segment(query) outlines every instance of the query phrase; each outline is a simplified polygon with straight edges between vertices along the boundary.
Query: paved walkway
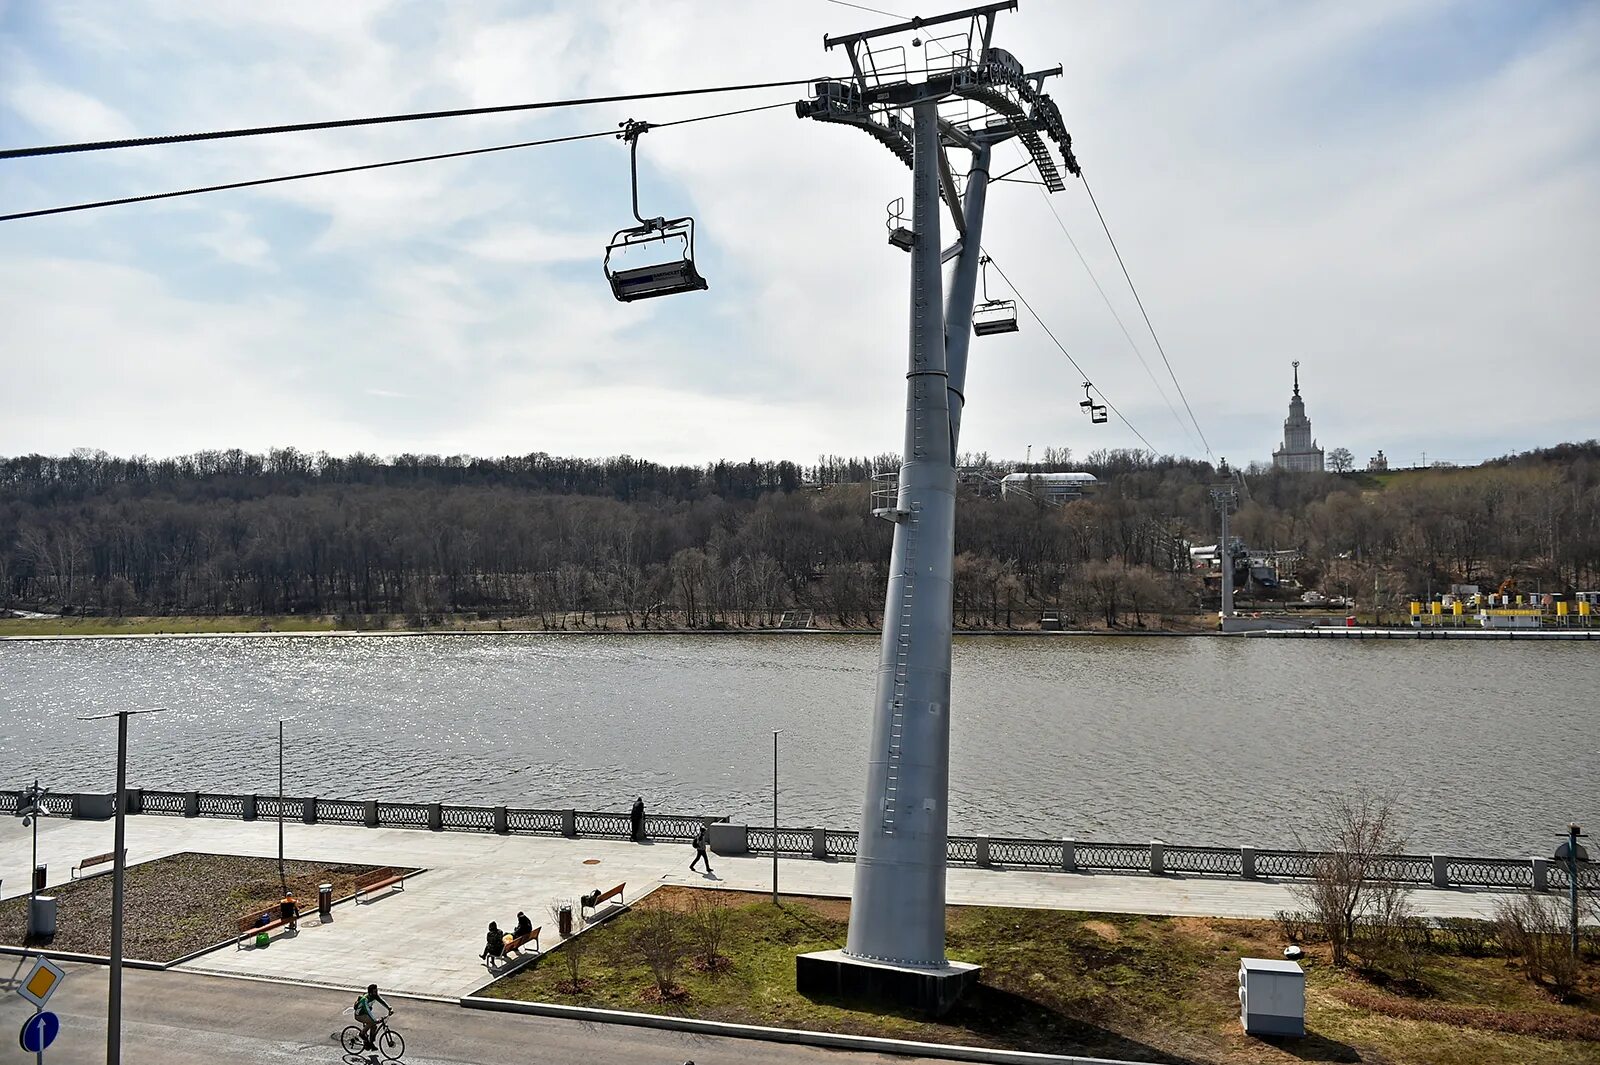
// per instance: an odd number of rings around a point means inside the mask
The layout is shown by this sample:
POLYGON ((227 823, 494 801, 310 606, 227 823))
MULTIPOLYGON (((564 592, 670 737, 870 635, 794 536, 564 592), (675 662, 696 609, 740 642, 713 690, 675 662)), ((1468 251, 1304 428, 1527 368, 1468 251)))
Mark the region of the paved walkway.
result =
MULTIPOLYGON (((626 880, 629 901, 663 883, 758 891, 771 890, 771 857, 716 858, 714 879, 687 870, 692 850, 684 844, 607 841, 287 823, 285 827, 286 856, 298 859, 423 867, 429 871, 410 880, 405 890, 380 896, 371 903, 339 905, 326 926, 313 917, 302 921, 298 936, 277 936, 266 950, 219 950, 184 964, 185 969, 351 987, 374 981, 401 992, 455 996, 473 991, 494 978, 477 958, 489 919, 507 928, 521 909, 542 929, 545 949, 559 941, 549 904, 626 880)), ((947 879, 950 903, 1199 916, 1269 917, 1278 909, 1299 908, 1286 883, 1203 878, 1120 876, 951 868, 947 879)), ((184 851, 276 856, 277 823, 140 815, 128 819, 129 861, 140 862, 184 851)), ((70 866, 83 856, 111 850, 111 822, 47 820, 39 837, 40 861, 49 866, 51 885, 66 881, 70 866)), ((853 864, 806 858, 779 861, 780 888, 785 893, 847 896, 852 888, 853 864)), ((30 855, 28 835, 13 818, 0 819, 0 895, 26 894, 30 855)), ((1493 911, 1495 892, 1418 890, 1412 901, 1422 915, 1488 917, 1493 911)))

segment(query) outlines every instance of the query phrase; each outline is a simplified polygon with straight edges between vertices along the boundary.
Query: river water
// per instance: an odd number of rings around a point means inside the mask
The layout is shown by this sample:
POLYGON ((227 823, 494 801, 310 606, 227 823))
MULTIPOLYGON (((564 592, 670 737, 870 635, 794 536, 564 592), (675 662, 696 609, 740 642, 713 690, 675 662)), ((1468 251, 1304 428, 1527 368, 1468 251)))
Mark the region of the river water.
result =
MULTIPOLYGON (((620 810, 641 793, 653 810, 771 820, 772 729, 780 729, 780 818, 785 824, 857 827, 878 639, 858 636, 480 636, 171 638, 0 643, 0 787, 17 787, 36 776, 60 791, 114 788, 115 723, 77 721, 77 715, 158 704, 169 712, 132 721, 129 784, 154 788, 275 793, 277 720, 287 721, 286 794, 620 810)), ((1600 827, 1600 654, 1594 644, 1071 637, 1065 638, 957 638, 952 717, 951 831, 1236 846, 1293 845, 1333 793, 1383 792, 1395 798, 1410 850, 1522 856, 1549 852, 1569 819, 1600 827)))

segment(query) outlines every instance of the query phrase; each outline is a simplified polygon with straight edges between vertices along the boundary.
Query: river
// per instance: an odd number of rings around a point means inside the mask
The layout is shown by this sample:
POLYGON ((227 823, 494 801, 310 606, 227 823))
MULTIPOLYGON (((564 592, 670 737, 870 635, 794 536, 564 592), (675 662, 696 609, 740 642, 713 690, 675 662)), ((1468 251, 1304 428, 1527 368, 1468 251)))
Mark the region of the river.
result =
MULTIPOLYGON (((704 636, 476 635, 404 637, 239 637, 0 642, 0 787, 17 787, 36 776, 58 791, 113 789, 115 723, 78 721, 78 715, 160 704, 169 712, 132 721, 129 783, 140 787, 271 793, 277 789, 276 722, 286 720, 286 794, 624 810, 639 793, 654 810, 771 820, 772 729, 780 735, 780 820, 789 825, 857 826, 878 639, 859 636, 704 636)), ((952 720, 951 831, 1217 845, 1294 845, 1333 794, 1392 794, 1411 850, 1518 856, 1548 853, 1570 819, 1600 828, 1600 656, 1593 644, 1290 640, 1131 637, 977 638, 956 639, 952 720)))

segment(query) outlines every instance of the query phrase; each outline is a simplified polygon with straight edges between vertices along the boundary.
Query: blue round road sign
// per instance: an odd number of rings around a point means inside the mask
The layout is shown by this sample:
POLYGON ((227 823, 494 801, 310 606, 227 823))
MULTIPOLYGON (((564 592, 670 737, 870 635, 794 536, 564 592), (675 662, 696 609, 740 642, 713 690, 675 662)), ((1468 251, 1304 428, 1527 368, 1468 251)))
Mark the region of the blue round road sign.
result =
POLYGON ((53 1012, 46 1011, 34 1015, 27 1020, 22 1027, 19 1040, 23 1049, 30 1053, 39 1053, 48 1048, 58 1034, 60 1026, 59 1019, 53 1012))

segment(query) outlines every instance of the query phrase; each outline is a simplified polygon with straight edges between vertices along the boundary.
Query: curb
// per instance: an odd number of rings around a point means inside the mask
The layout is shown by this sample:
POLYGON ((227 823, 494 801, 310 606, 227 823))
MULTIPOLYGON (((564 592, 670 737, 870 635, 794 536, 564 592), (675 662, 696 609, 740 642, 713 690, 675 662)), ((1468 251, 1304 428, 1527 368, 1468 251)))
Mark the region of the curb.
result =
MULTIPOLYGON (((0 943, 0 956, 44 957, 54 960, 109 966, 111 962, 111 957, 54 950, 49 948, 26 948, 0 943)), ((124 957, 123 964, 125 968, 153 971, 163 971, 168 968, 168 964, 124 957)))
POLYGON ((469 994, 458 1001, 463 1008, 516 1013, 596 1023, 619 1024, 673 1031, 895 1055, 1003 1065, 1136 1065, 1125 1060, 1049 1054, 930 1043, 792 1029, 775 1028, 648 1014, 542 1003, 485 998, 469 994))

